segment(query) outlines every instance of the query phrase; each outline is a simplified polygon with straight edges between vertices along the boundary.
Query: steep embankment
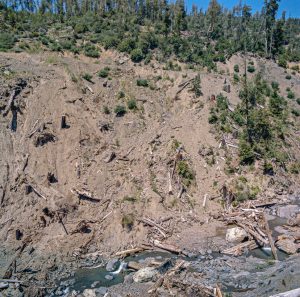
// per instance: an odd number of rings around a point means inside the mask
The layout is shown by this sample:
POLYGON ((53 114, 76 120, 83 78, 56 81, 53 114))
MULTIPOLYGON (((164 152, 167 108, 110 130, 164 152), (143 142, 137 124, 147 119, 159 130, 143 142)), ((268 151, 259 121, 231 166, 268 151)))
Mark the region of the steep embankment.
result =
MULTIPOLYGON (((1 244, 0 248, 1 274, 10 275, 13 271, 12 261, 16 258, 17 272, 29 268, 37 272, 35 279, 42 281, 50 277, 52 268, 86 253, 97 251, 107 257, 120 250, 151 242, 156 239, 174 244, 195 253, 208 249, 218 250, 223 243, 223 224, 213 219, 213 215, 222 209, 222 203, 219 198, 221 185, 235 178, 224 173, 226 153, 219 145, 211 126, 208 122, 209 112, 214 103, 209 98, 222 92, 225 80, 231 84, 231 91, 227 95, 231 105, 236 106, 239 102, 238 93, 242 86, 232 83, 233 64, 243 64, 242 57, 235 57, 226 65, 218 65, 225 70, 217 74, 201 72, 202 97, 196 98, 188 85, 180 91, 184 83, 196 77, 197 72, 191 69, 179 71, 163 70, 156 62, 149 66, 135 65, 127 59, 111 52, 105 52, 97 62, 88 58, 52 55, 0 54, 1 75, 0 168, 0 227, 1 244), (139 222, 144 217, 161 223, 165 230, 150 227, 139 222), (5 109, 15 89, 12 108, 5 109), (122 116, 116 116, 116 112, 122 113, 122 105, 128 111, 122 116), (66 126, 62 128, 62 116, 66 117, 66 126), (100 77, 96 74, 101 70, 108 73, 100 77), (203 203, 205 195, 208 199, 204 208, 203 203)), ((284 70, 269 62, 255 61, 255 66, 263 71, 269 81, 277 80, 284 93, 287 87, 292 87, 295 94, 300 95, 299 73, 286 81, 284 70)), ((270 188, 270 176, 263 176, 258 165, 250 173, 241 168, 241 172, 259 191, 258 197, 275 198, 274 189, 270 188)), ((287 194, 297 187, 297 175, 282 175, 289 180, 288 186, 281 194, 287 194)), ((298 140, 294 138, 295 144, 290 148, 297 153, 298 140)), ((231 153, 237 157, 237 150, 231 147, 231 153)), ((25 279, 29 276, 18 274, 25 279)))

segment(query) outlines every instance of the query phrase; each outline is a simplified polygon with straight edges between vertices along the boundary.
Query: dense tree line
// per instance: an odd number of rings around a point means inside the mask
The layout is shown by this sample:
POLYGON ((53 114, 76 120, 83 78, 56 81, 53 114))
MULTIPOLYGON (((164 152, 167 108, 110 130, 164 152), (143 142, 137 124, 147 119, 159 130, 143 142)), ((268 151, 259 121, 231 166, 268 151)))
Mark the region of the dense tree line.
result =
POLYGON ((71 50, 75 52, 84 51, 92 56, 97 56, 97 44, 103 45, 107 48, 116 48, 121 51, 130 53, 133 60, 137 62, 143 59, 149 61, 154 53, 158 59, 165 60, 174 55, 181 61, 189 63, 198 63, 214 69, 215 61, 223 62, 236 52, 245 51, 255 53, 261 56, 278 60, 281 66, 286 66, 287 61, 300 61, 300 19, 287 19, 284 13, 279 19, 277 15, 280 0, 265 0, 262 11, 252 14, 251 6, 238 4, 231 11, 223 7, 215 0, 211 0, 207 11, 193 7, 189 14, 186 10, 184 0, 177 0, 171 3, 164 0, 33 0, 1 0, 0 5, 0 24, 2 34, 0 48, 7 49, 13 46, 14 41, 27 35, 37 38, 52 50, 71 50), (74 32, 63 40, 56 42, 48 32, 53 28, 57 30, 72 27, 74 32), (84 47, 76 41, 84 39, 84 47))

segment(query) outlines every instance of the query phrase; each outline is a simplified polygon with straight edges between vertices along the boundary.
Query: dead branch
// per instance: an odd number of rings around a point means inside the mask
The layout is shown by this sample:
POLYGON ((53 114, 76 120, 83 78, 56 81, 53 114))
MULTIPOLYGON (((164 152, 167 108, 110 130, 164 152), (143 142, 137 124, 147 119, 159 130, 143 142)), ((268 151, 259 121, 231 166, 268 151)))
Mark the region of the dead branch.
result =
POLYGON ((167 237, 166 232, 167 234, 167 230, 163 227, 151 220, 147 218, 144 218, 140 219, 140 221, 152 227, 158 228, 156 229, 161 233, 164 238, 166 238, 167 237))
POLYGON ((143 247, 137 247, 135 248, 134 248, 118 252, 114 255, 124 257, 126 256, 138 253, 143 251, 146 249, 143 247))
POLYGON ((10 97, 7 105, 3 113, 3 117, 5 117, 8 113, 12 106, 13 102, 14 99, 16 95, 17 89, 13 89, 12 93, 10 97))
POLYGON ((154 240, 153 243, 154 246, 164 250, 168 251, 172 253, 179 254, 187 255, 188 254, 181 249, 175 246, 168 244, 164 244, 157 240, 154 240))
POLYGON ((92 196, 92 194, 86 191, 81 191, 74 188, 70 190, 74 195, 74 191, 78 196, 79 200, 84 200, 92 202, 99 202, 102 200, 98 198, 92 196))

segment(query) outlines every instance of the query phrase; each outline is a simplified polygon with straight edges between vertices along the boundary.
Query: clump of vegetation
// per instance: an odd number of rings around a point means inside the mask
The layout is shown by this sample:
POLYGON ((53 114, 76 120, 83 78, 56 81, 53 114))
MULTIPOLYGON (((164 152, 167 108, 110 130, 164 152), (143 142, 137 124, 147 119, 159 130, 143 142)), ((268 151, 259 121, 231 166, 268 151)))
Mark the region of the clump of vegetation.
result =
POLYGON ((273 90, 275 91, 279 91, 279 83, 275 81, 272 81, 271 84, 273 90))
POLYGON ((148 87, 149 85, 149 84, 148 80, 144 79, 137 79, 136 84, 137 82, 137 86, 148 87))
POLYGON ((131 51, 131 60, 136 63, 137 63, 141 62, 144 58, 144 55, 141 49, 139 48, 137 48, 131 51))
POLYGON ((125 214, 123 215, 121 223, 123 228, 124 228, 128 231, 131 231, 134 225, 134 223, 135 219, 133 214, 131 213, 129 214, 125 214))
POLYGON ((88 57, 95 58, 99 58, 100 56, 99 50, 92 44, 87 44, 84 49, 84 54, 88 57))
POLYGON ((192 82, 192 87, 191 89, 194 93, 196 97, 201 97, 199 96, 203 95, 201 89, 201 81, 200 74, 197 74, 197 75, 193 81, 192 82))
POLYGON ((190 186, 192 182, 195 178, 195 174, 194 173, 189 166, 188 162, 184 160, 182 160, 177 163, 177 171, 178 175, 182 178, 183 182, 184 185, 188 187, 189 186, 190 186))
POLYGON ((234 71, 237 73, 239 73, 239 65, 235 64, 234 67, 234 71))
POLYGON ((92 81, 93 76, 91 74, 87 73, 86 73, 82 75, 82 78, 89 82, 93 82, 92 81))
POLYGON ((291 91, 288 91, 287 96, 289 99, 294 99, 295 97, 295 93, 291 91))
POLYGON ((297 109, 292 109, 292 111, 291 111, 293 115, 296 115, 294 116, 299 117, 300 115, 300 111, 297 109))
POLYGON ((249 73, 254 73, 256 69, 255 68, 253 65, 248 65, 247 70, 249 73))
POLYGON ((168 61, 164 67, 162 68, 165 70, 180 71, 182 70, 180 65, 176 64, 178 63, 173 63, 172 61, 168 61))
POLYGON ((137 197, 133 196, 129 196, 128 195, 124 196, 123 200, 125 203, 125 201, 133 203, 137 201, 137 197))
POLYGON ((127 102, 127 106, 129 110, 137 110, 137 103, 135 99, 131 99, 127 102))
POLYGON ((300 104, 300 98, 297 98, 296 101, 298 104, 299 106, 300 104))
POLYGON ((126 107, 122 105, 117 105, 114 110, 115 113, 117 117, 121 117, 125 115, 126 113, 126 107))
POLYGON ((245 177, 241 176, 232 181, 231 187, 234 198, 237 203, 242 202, 246 200, 251 200, 255 199, 260 191, 260 188, 256 185, 251 185, 245 177))
POLYGON ((123 91, 119 91, 118 94, 118 99, 126 98, 125 97, 125 92, 123 91))
POLYGON ((4 32, 2 33, 0 33, 0 51, 7 51, 11 49, 14 45, 16 40, 13 34, 8 33, 4 32))
POLYGON ((238 83, 240 80, 239 75, 236 73, 234 73, 233 78, 235 83, 238 83))
POLYGON ((284 77, 288 80, 291 80, 292 76, 289 74, 288 74, 284 77))
POLYGON ((109 67, 105 67, 99 71, 98 74, 99 77, 104 78, 108 77, 110 70, 110 68, 109 67))
POLYGON ((103 108, 103 113, 108 115, 109 113, 110 115, 110 110, 108 106, 105 105, 103 108))
POLYGON ((289 171, 293 174, 299 174, 300 172, 300 162, 293 162, 290 166, 289 171))

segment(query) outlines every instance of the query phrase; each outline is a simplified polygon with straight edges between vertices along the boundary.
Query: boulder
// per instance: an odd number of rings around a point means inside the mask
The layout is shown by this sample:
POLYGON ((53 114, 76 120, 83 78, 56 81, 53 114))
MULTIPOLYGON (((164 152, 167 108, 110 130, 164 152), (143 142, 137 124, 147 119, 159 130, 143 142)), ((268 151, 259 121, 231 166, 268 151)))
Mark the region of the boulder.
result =
POLYGON ((283 235, 278 237, 278 241, 275 244, 277 248, 284 252, 288 254, 295 254, 300 248, 300 244, 296 244, 293 237, 283 235))
POLYGON ((127 268, 135 270, 140 270, 142 267, 143 266, 139 263, 134 261, 129 261, 127 267, 127 268))
POLYGON ((155 268, 147 267, 142 269, 141 269, 134 274, 133 277, 133 281, 139 283, 152 281, 152 280, 158 273, 156 269, 155 268))
POLYGON ((235 228, 228 229, 226 235, 226 241, 234 243, 238 243, 241 242, 247 238, 248 236, 247 232, 243 229, 239 227, 235 227, 235 228))
POLYGON ((96 294, 95 289, 85 289, 83 292, 83 296, 86 297, 96 297, 96 294))
POLYGON ((96 289, 95 288, 95 292, 97 297, 99 296, 103 296, 107 293, 108 289, 109 288, 104 287, 100 287, 96 289))
POLYGON ((109 260, 106 266, 106 270, 110 272, 116 269, 117 267, 118 262, 119 262, 118 258, 114 258, 110 260, 109 260))
POLYGON ((282 218, 288 218, 286 219, 292 218, 296 216, 299 211, 300 213, 300 207, 297 205, 284 205, 286 206, 282 206, 278 207, 277 212, 277 216, 281 217, 282 218))

